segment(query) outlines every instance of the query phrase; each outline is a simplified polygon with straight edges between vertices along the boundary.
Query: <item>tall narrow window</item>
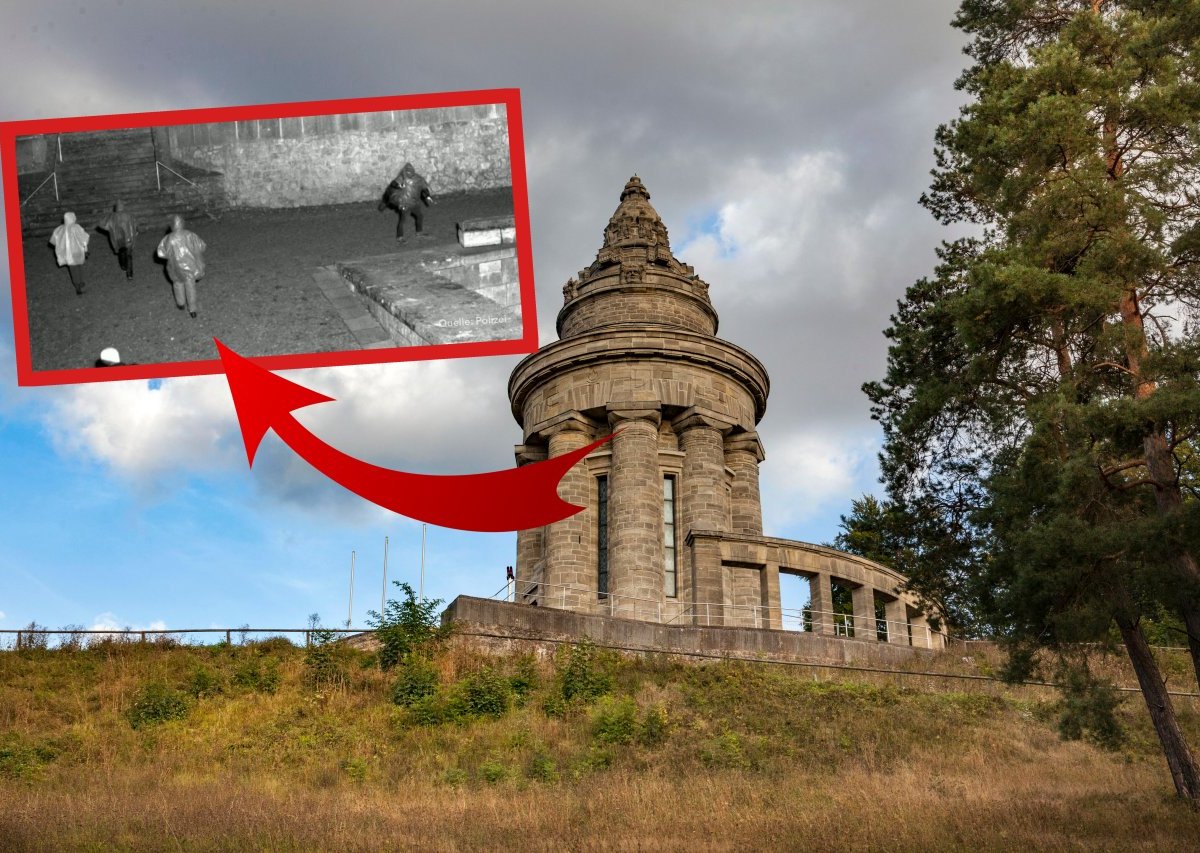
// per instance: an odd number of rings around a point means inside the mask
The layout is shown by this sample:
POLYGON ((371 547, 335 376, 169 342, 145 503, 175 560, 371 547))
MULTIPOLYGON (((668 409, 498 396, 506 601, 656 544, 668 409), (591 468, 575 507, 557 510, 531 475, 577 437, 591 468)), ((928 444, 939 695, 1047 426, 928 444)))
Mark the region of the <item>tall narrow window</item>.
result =
POLYGON ((601 599, 607 597, 608 591, 608 484, 607 477, 602 476, 597 479, 598 490, 597 511, 598 547, 598 568, 597 583, 598 595, 601 599))
POLYGON ((675 478, 667 475, 664 479, 664 499, 663 508, 664 530, 664 591, 667 597, 677 597, 677 570, 675 520, 675 478))

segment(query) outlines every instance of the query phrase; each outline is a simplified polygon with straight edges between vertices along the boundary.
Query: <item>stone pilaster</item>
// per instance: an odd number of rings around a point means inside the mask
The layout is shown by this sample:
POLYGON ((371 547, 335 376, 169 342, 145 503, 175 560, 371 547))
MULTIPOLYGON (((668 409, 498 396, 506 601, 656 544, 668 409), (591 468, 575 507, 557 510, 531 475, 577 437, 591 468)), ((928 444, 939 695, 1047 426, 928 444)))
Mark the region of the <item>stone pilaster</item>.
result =
POLYGON ((909 621, 912 627, 912 645, 919 648, 937 648, 941 645, 936 642, 930 630, 926 616, 920 613, 914 613, 909 617, 909 621))
POLYGON ((614 615, 653 620, 657 618, 663 598, 663 492, 658 457, 658 429, 661 421, 660 402, 608 405, 609 424, 616 434, 612 440, 612 458, 609 479, 609 591, 616 599, 610 604, 614 615))
POLYGON ((761 572, 761 601, 764 608, 762 612, 763 617, 760 622, 760 627, 779 630, 783 629, 780 601, 780 575, 778 563, 767 563, 761 572))
POLYGON ((908 619, 906 603, 899 598, 885 602, 885 617, 887 621, 889 643, 908 646, 909 642, 907 624, 908 619))
POLYGON ((833 608, 832 579, 828 573, 821 572, 810 576, 810 586, 813 632, 819 634, 831 636, 835 634, 835 627, 832 612, 833 608))
POLYGON ((874 602, 874 589, 867 585, 861 585, 852 589, 852 596, 854 635, 855 639, 877 641, 877 631, 874 602))
MULTIPOLYGON (((516 602, 527 602, 526 593, 534 592, 533 587, 542 583, 541 571, 545 561, 545 544, 547 527, 540 527, 517 531, 517 556, 514 571, 516 579, 516 602)), ((547 459, 547 447, 525 444, 514 447, 518 467, 535 462, 547 459)))
MULTIPOLYGON (((730 428, 729 422, 697 408, 690 408, 672 422, 684 457, 681 483, 677 484, 679 525, 684 536, 693 531, 729 531, 730 508, 725 483, 725 456, 722 434, 730 428)), ((693 549, 686 549, 685 565, 681 567, 681 575, 686 578, 692 605, 731 604, 719 559, 715 566, 698 564, 692 559, 693 549)), ((713 613, 710 607, 706 612, 713 613)))
MULTIPOLYGON (((568 471, 559 484, 558 493, 563 500, 579 505, 590 506, 588 510, 549 525, 545 529, 544 541, 546 554, 542 606, 588 609, 594 604, 596 585, 595 536, 595 509, 591 505, 592 483, 585 466, 577 465, 568 471)), ((577 412, 542 431, 548 435, 549 458, 560 456, 584 446, 595 439, 591 422, 577 412)))
POLYGON ((725 624, 738 627, 758 627, 762 616, 760 609, 762 604, 762 586, 761 569, 748 566, 723 566, 723 572, 727 578, 726 585, 728 600, 725 624))
POLYGON ((724 441, 725 464, 733 473, 731 500, 732 532, 762 536, 762 515, 759 482, 759 464, 765 458, 757 432, 745 432, 728 436, 724 441))
POLYGON ((719 540, 709 536, 695 538, 689 531, 685 540, 690 563, 697 578, 716 579, 717 596, 712 599, 697 599, 690 603, 693 625, 726 625, 724 601, 725 597, 721 557, 719 540))

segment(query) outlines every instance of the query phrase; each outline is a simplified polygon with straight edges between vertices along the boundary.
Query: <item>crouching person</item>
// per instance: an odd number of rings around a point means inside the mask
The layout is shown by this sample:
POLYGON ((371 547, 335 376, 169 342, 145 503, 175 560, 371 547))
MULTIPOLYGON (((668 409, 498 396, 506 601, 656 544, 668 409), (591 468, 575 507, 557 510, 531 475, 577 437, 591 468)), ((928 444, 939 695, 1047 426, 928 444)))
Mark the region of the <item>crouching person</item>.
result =
POLYGON ((396 240, 403 240, 405 219, 410 214, 414 220, 416 233, 420 236, 429 236, 423 232, 424 206, 430 205, 433 198, 426 180, 416 172, 411 163, 406 162, 396 178, 392 180, 386 189, 377 209, 381 211, 391 206, 399 215, 396 230, 396 240))
POLYGON ((207 246, 198 235, 184 228, 184 219, 179 215, 174 215, 170 232, 162 239, 157 249, 157 256, 166 260, 167 271, 173 285, 174 297, 178 308, 182 310, 186 307, 191 317, 197 318, 196 281, 205 274, 204 253, 207 246))
POLYGON ((74 212, 65 212, 63 222, 54 231, 49 242, 55 247, 56 259, 59 266, 66 266, 72 283, 78 296, 82 296, 86 287, 84 279, 84 266, 88 253, 89 233, 77 224, 74 212))

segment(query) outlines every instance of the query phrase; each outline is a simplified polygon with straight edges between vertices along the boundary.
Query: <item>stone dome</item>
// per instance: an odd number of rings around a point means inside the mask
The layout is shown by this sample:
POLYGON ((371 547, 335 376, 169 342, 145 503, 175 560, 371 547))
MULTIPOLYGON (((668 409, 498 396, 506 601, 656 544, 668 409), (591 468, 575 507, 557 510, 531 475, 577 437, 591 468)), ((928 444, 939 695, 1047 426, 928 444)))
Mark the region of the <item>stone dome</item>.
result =
POLYGON ((713 336, 718 329, 718 316, 709 299, 708 285, 697 276, 691 266, 680 262, 672 255, 667 228, 650 202, 650 193, 635 174, 626 184, 620 196, 620 202, 605 228, 603 243, 592 263, 564 286, 564 304, 557 317, 557 328, 560 338, 568 338, 619 323, 635 323, 645 326, 680 329, 713 336))

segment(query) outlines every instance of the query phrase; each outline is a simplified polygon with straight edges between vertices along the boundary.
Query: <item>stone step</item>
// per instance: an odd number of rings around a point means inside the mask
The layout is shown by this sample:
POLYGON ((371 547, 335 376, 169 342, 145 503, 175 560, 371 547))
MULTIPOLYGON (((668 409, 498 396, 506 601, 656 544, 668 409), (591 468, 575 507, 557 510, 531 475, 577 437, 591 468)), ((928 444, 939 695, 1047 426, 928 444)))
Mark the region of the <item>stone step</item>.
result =
POLYGON ((54 167, 66 171, 81 168, 117 165, 138 161, 155 161, 155 149, 150 128, 61 134, 58 143, 58 150, 61 154, 54 167))
POLYGON ((465 248, 506 245, 515 245, 515 231, 514 216, 502 216, 468 219, 457 224, 458 243, 465 248))
POLYGON ((35 205, 32 201, 21 210, 22 231, 25 236, 48 234, 62 222, 63 214, 67 211, 74 212, 79 223, 90 230, 112 210, 114 200, 119 197, 124 202, 126 210, 132 215, 142 231, 149 233, 166 228, 171 214, 178 213, 189 219, 206 217, 205 205, 199 200, 177 199, 165 193, 159 198, 147 199, 126 194, 108 196, 102 199, 79 200, 55 202, 52 192, 49 196, 49 204, 35 205))

